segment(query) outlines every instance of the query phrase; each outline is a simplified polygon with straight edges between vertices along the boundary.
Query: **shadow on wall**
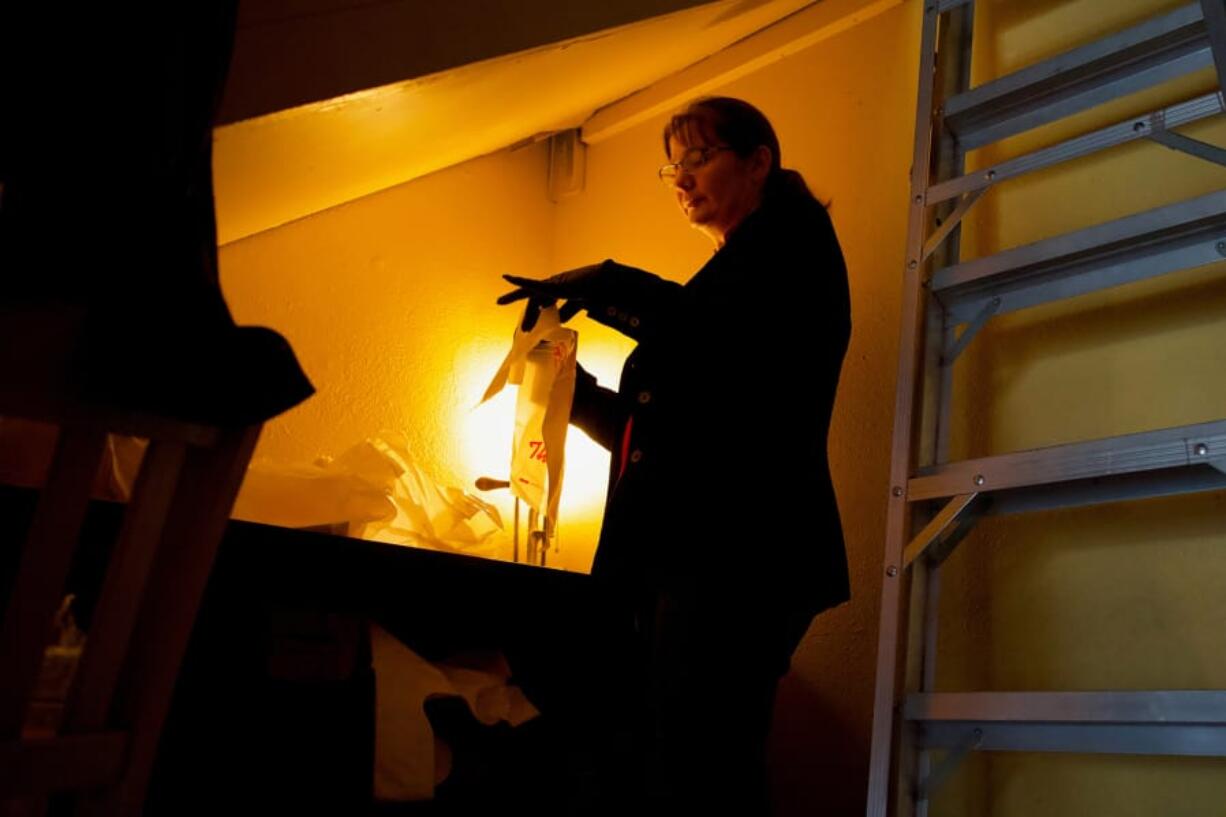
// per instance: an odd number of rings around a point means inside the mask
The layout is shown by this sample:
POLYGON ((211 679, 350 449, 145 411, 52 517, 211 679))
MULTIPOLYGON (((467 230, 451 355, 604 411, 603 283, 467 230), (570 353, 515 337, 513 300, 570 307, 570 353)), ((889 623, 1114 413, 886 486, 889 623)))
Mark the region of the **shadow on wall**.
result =
POLYGON ((772 792, 776 817, 809 817, 815 814, 831 817, 861 815, 865 812, 869 751, 869 735, 857 722, 852 713, 835 709, 831 701, 819 694, 819 690, 794 673, 789 673, 779 682, 770 763, 772 792), (786 747, 786 757, 782 756, 782 747, 786 747))

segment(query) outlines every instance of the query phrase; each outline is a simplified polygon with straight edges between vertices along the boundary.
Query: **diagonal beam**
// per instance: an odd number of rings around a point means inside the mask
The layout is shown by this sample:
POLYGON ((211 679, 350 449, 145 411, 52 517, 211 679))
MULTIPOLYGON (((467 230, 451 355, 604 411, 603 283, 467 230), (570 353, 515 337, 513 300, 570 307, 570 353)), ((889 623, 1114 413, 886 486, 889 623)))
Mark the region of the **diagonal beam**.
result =
POLYGON ((1182 152, 1207 161, 1226 166, 1226 149, 1169 130, 1155 128, 1149 135, 1150 139, 1170 149, 1182 152))
POLYGON ((954 496, 911 542, 904 550, 903 561, 904 569, 918 558, 947 531, 964 516, 979 494, 978 491, 954 496))
POLYGON ((922 260, 926 260, 941 244, 952 231, 961 221, 986 190, 985 186, 984 188, 973 190, 961 198, 956 207, 933 234, 925 245, 923 251, 922 260))

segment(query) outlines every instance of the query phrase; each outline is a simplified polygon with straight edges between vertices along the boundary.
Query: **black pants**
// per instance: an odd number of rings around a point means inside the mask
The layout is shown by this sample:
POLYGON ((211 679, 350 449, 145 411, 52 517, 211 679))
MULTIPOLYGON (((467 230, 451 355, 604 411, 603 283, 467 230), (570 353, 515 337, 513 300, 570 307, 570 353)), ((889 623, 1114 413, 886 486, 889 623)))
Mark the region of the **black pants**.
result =
POLYGON ((628 594, 620 588, 605 595, 597 586, 554 620, 541 638, 513 644, 508 651, 518 682, 542 711, 556 751, 550 755, 550 766, 559 772, 566 804, 551 812, 573 817, 729 813, 750 817, 769 814, 765 758, 777 684, 812 615, 784 611, 727 582, 693 580, 628 594))
POLYGON ((695 580, 678 582, 642 593, 634 607, 634 630, 623 702, 635 710, 621 715, 631 727, 626 758, 605 767, 603 802, 616 810, 665 815, 720 813, 767 816, 770 812, 766 772, 766 752, 777 685, 812 617, 783 610, 725 582, 695 580))

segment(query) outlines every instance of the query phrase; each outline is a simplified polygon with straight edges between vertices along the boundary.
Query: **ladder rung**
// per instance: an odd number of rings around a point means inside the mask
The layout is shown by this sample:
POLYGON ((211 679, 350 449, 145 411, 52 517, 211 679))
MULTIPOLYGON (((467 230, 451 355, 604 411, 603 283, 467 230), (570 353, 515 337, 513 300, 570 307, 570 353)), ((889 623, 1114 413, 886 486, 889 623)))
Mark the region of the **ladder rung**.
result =
POLYGON ((971 491, 992 492, 1028 486, 1043 485, 1187 466, 1192 467, 1223 463, 1226 453, 1226 419, 1209 423, 1190 425, 954 462, 926 469, 909 481, 907 495, 910 501, 947 497, 971 491))
POLYGON ((1028 692, 915 694, 907 697, 903 717, 920 723, 919 742, 927 748, 952 748, 965 745, 972 739, 977 750, 1212 756, 1226 756, 1226 691, 1152 691, 1148 692, 1028 692))
POLYGON ((945 105, 945 124, 966 150, 979 147, 1213 64, 1212 52, 1200 4, 1195 2, 1128 29, 1028 67, 950 98, 945 105))
POLYGON ((1151 210, 938 270, 933 275, 930 287, 945 306, 949 320, 955 325, 972 320, 990 299, 1000 298, 997 315, 1222 260, 1226 252, 1217 245, 1226 240, 1226 190, 1151 210))
POLYGON ((1226 691, 1164 691, 1160 692, 974 692, 911 694, 904 705, 904 718, 920 723, 919 741, 925 748, 956 748, 971 742, 979 751, 1046 752, 1098 752, 1110 754, 1175 754, 1179 756, 1226 757, 1226 691))
POLYGON ((1176 723, 1226 725, 1226 690, 1162 690, 1158 691, 997 692, 923 693, 907 696, 903 714, 907 720, 926 721, 1171 724, 1176 723))
POLYGON ((939 722, 923 724, 917 739, 926 748, 957 749, 973 739, 976 749, 981 751, 1066 752, 1085 754, 1099 754, 1226 757, 1226 725, 1153 724, 1138 725, 1015 723, 939 722))
POLYGON ((1107 127, 1019 156, 931 186, 925 194, 925 203, 931 205, 1017 177, 1127 143, 1151 138, 1159 126, 1171 130, 1222 113, 1224 106, 1221 90, 1217 90, 1188 100, 1125 119, 1107 127))
POLYGON ((1213 491, 1226 490, 1226 473, 1211 465, 1177 467, 1066 482, 1055 485, 1037 485, 994 492, 985 508, 986 513, 997 515, 1025 513, 1122 501, 1213 491))

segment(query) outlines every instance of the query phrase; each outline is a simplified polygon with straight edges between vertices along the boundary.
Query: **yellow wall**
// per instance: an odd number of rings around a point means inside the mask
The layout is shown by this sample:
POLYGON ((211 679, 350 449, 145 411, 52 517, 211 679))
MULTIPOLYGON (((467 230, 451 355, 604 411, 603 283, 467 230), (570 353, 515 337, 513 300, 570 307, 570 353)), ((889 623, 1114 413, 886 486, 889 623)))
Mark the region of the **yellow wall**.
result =
MULTIPOLYGON (((502 271, 536 275, 610 257, 683 281, 710 256, 707 239, 689 230, 653 174, 661 159, 658 119, 589 149, 586 192, 555 206, 546 200, 543 147, 487 157, 222 248, 223 284, 239 321, 271 324, 289 335, 321 394, 270 425, 258 455, 281 462, 308 462, 387 428, 404 430, 426 469, 457 485, 504 468, 506 442, 481 443, 482 460, 461 441, 479 437, 464 413, 506 348, 513 319, 493 304, 502 271)), ((773 758, 783 814, 853 814, 863 809, 882 552, 921 3, 910 0, 862 25, 720 89, 761 106, 780 130, 784 163, 802 171, 831 210, 849 263, 854 326, 829 445, 852 564, 854 601, 817 619, 781 688, 773 758)), ((946 573, 939 682, 943 689, 1172 688, 1222 686, 1226 665, 1221 648, 1224 501, 1219 494, 987 521, 950 560, 946 573)), ((1226 400, 1222 371, 1226 287, 1218 266, 998 319, 958 365, 954 453, 976 455, 1221 417, 1226 400)), ((935 802, 934 815, 1221 814, 1226 778, 1221 763, 1193 760, 996 756, 971 761, 935 802)), ((1138 145, 990 192, 971 215, 964 244, 969 256, 986 253, 1222 187, 1226 172, 1156 146, 1138 145)), ((977 80, 1003 73, 1179 3, 1138 0, 1108 4, 1093 0, 980 1, 977 80)), ((560 565, 585 570, 594 544, 607 457, 575 431, 564 508, 560 565)), ((614 382, 629 343, 580 317, 579 359, 606 383, 614 382)), ((1053 127, 972 156, 972 164, 995 160, 1061 134, 1053 127)), ((1219 122, 1186 129, 1192 135, 1226 144, 1219 122)), ((1121 117, 1148 108, 1150 96, 1117 109, 1121 117)), ((1164 100, 1189 97, 1202 76, 1164 100)), ((748 542, 746 559, 770 544, 748 542)))
MULTIPOLYGON (((499 274, 538 275, 549 268, 550 205, 545 190, 546 151, 542 144, 476 160, 223 247, 220 255, 223 288, 238 322, 273 326, 287 336, 319 392, 310 400, 268 424, 256 454, 257 460, 283 465, 305 465, 388 430, 403 433, 418 464, 438 482, 470 488, 481 474, 505 478, 510 456, 510 415, 505 404, 472 411, 509 346, 516 315, 493 302, 503 288, 499 274)), ((510 521, 510 501, 501 492, 484 495, 497 501, 510 521)))

